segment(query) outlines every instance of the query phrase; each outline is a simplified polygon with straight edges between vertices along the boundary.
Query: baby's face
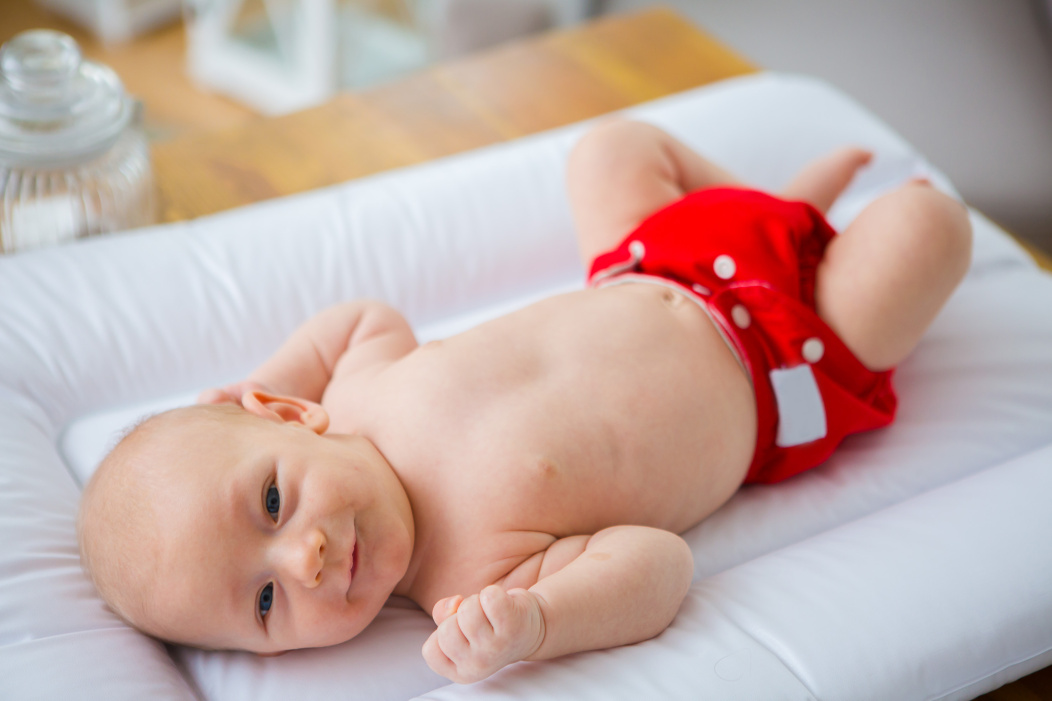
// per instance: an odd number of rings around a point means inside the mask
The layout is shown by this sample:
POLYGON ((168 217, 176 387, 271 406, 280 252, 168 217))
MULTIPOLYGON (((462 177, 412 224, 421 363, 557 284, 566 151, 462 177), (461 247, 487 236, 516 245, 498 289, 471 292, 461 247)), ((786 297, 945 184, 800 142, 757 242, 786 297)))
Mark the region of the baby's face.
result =
POLYGON ((157 467, 157 478, 147 490, 154 502, 157 544, 149 555, 158 559, 144 603, 147 630, 167 639, 202 646, 268 652, 336 644, 354 637, 373 619, 406 572, 413 547, 413 521, 407 497, 391 468, 369 441, 359 437, 316 434, 300 425, 274 423, 247 415, 222 423, 209 420, 178 440, 170 464, 157 467))

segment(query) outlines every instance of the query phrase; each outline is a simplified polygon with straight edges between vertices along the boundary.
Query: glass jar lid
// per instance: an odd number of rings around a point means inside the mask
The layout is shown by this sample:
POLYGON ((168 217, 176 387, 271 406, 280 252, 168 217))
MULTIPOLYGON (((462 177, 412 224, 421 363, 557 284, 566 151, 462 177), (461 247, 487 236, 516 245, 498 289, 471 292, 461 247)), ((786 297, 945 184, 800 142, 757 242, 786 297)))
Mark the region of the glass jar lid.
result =
POLYGON ((70 165, 88 160, 106 151, 136 115, 136 102, 126 96, 120 80, 112 70, 98 63, 83 60, 77 43, 68 35, 50 30, 31 30, 17 35, 0 47, 0 162, 15 167, 30 167, 70 165))

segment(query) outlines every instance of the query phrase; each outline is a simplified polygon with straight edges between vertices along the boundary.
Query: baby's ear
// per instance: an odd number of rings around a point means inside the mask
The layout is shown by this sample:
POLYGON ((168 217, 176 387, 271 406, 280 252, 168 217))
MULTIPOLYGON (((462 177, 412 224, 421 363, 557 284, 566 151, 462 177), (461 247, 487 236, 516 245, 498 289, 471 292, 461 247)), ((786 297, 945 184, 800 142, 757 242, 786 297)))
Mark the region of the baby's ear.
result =
POLYGON ((262 390, 254 389, 243 393, 241 405, 251 413, 276 423, 298 423, 320 435, 328 429, 329 419, 326 411, 321 405, 301 398, 270 393, 262 390))

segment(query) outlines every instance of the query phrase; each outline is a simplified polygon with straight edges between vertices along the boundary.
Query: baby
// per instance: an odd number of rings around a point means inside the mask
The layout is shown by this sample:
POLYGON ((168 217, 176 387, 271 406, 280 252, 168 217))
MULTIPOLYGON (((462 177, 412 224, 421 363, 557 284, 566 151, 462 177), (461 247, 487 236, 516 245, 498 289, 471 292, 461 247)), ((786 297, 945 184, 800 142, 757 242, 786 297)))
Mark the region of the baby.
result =
POLYGON ((328 309, 303 325, 273 356, 242 382, 202 393, 198 404, 154 416, 131 431, 103 462, 85 491, 79 523, 84 564, 111 609, 145 632, 176 643, 270 653, 347 641, 367 626, 391 595, 406 596, 431 613, 438 627, 422 648, 429 667, 458 683, 483 679, 508 664, 642 641, 658 634, 671 623, 692 581, 692 553, 679 535, 725 503, 743 483, 777 482, 823 462, 844 435, 889 424, 896 408, 891 369, 908 354, 967 270, 972 235, 964 207, 918 179, 875 200, 838 236, 822 216, 871 155, 848 147, 809 164, 777 197, 752 190, 654 126, 615 119, 583 136, 569 160, 568 183, 582 258, 590 268, 587 289, 556 296, 453 337, 419 346, 403 316, 383 304, 363 300, 328 309))

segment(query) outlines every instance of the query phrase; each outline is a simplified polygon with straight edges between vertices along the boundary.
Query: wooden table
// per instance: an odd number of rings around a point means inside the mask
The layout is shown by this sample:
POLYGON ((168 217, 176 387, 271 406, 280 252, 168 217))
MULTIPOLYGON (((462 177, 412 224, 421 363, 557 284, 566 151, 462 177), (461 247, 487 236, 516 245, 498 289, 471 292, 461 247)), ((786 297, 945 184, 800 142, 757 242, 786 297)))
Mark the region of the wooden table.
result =
POLYGON ((439 65, 392 84, 359 93, 342 94, 323 106, 279 118, 264 119, 236 128, 182 137, 155 145, 153 151, 162 221, 190 218, 281 195, 290 194, 514 138, 588 118, 710 82, 757 70, 755 66, 670 11, 658 9, 635 14, 610 17, 575 29, 547 34, 439 65))

